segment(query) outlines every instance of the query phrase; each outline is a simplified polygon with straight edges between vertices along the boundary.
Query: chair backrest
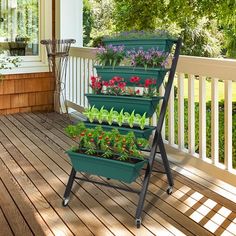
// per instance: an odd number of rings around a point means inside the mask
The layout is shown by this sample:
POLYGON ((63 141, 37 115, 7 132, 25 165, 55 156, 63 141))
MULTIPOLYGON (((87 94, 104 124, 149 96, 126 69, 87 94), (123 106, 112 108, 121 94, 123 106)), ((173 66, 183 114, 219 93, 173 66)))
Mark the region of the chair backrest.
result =
POLYGON ((69 52, 71 44, 75 43, 77 41, 74 39, 49 39, 47 40, 41 40, 41 44, 45 45, 46 46, 47 54, 49 58, 52 57, 64 57, 69 55, 69 52))

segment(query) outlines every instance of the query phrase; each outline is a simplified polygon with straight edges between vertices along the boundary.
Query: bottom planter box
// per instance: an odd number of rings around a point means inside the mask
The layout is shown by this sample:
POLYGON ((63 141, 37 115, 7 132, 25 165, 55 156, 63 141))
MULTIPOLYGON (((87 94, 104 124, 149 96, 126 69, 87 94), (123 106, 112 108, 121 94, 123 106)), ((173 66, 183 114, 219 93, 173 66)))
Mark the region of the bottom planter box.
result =
POLYGON ((112 127, 111 125, 102 123, 103 124, 95 123, 90 123, 89 121, 85 121, 87 122, 84 122, 86 127, 90 128, 94 128, 99 125, 102 126, 103 130, 108 131, 112 130, 113 129, 118 129, 121 134, 127 134, 129 132, 134 132, 135 136, 138 138, 143 138, 148 139, 152 133, 152 131, 157 127, 151 126, 145 126, 145 128, 143 130, 137 127, 135 127, 131 128, 127 126, 120 126, 112 124, 112 127))
POLYGON ((157 106, 159 102, 163 97, 158 96, 150 98, 135 96, 116 96, 100 94, 85 94, 87 98, 89 103, 91 106, 95 105, 95 107, 99 109, 102 107, 105 109, 109 110, 115 107, 115 110, 119 112, 123 109, 125 113, 126 112, 132 113, 133 110, 135 110, 135 113, 144 114, 146 111, 146 116, 147 118, 152 116, 156 110, 157 106))
POLYGON ((85 172, 91 174, 100 176, 126 182, 127 183, 131 183, 136 180, 137 176, 138 177, 141 170, 145 163, 147 163, 147 160, 139 160, 135 163, 130 163, 108 159, 92 156, 85 154, 77 153, 70 150, 67 153, 72 163, 73 168, 77 171, 85 172))

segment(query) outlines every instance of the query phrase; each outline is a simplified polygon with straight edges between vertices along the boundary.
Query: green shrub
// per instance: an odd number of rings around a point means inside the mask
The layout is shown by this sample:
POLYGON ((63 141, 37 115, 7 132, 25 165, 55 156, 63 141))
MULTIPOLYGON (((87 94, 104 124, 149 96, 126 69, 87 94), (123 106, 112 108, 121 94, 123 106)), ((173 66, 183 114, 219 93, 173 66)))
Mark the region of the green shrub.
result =
MULTIPOLYGON (((224 146, 224 102, 223 100, 219 102, 219 161, 224 164, 224 151, 225 153, 224 146)), ((206 154, 208 158, 211 158, 211 134, 212 136, 211 127, 211 101, 209 101, 206 105, 206 154)), ((233 108, 232 116, 233 122, 233 128, 232 141, 233 167, 236 168, 236 102, 233 102, 232 106, 233 108)), ((196 153, 199 153, 199 103, 195 101, 195 149, 196 153)), ((188 148, 188 102, 186 98, 184 101, 184 118, 185 144, 185 148, 188 148)), ((175 141, 178 145, 178 102, 179 101, 175 100, 175 113, 174 117, 175 121, 175 141)), ((166 139, 168 139, 168 112, 167 110, 166 119, 166 139)))

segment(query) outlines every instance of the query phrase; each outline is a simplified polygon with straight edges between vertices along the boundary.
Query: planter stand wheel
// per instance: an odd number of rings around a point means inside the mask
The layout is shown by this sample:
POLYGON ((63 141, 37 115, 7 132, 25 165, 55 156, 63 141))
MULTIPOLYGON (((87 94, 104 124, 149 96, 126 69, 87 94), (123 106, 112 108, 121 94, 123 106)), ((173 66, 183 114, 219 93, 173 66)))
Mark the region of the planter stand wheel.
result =
POLYGON ((142 227, 141 226, 142 221, 140 217, 139 219, 135 219, 135 226, 138 228, 142 227))
POLYGON ((166 191, 168 195, 171 195, 173 192, 173 187, 171 186, 169 186, 166 191))
POLYGON ((69 202, 69 198, 64 198, 62 202, 62 204, 65 208, 67 206, 69 202))

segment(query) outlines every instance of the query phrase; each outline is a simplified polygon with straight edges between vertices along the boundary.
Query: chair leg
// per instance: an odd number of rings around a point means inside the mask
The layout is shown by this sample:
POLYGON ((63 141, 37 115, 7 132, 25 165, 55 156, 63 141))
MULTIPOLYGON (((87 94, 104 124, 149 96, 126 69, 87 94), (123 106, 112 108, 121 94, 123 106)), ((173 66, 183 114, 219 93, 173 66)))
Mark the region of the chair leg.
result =
POLYGON ((76 172, 74 168, 72 168, 69 178, 66 188, 63 198, 62 206, 63 204, 63 206, 67 206, 69 201, 69 197, 72 187, 76 174, 76 172))

